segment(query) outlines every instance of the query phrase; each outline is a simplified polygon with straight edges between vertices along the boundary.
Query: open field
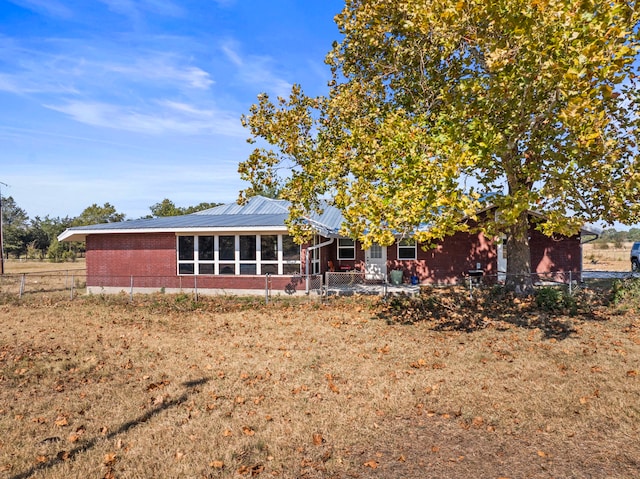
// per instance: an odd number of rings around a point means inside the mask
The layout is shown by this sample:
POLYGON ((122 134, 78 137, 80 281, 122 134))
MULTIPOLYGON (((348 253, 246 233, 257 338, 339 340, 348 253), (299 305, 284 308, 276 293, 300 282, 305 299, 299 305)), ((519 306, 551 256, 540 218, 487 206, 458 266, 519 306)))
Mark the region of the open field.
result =
POLYGON ((640 320, 635 311, 599 306, 582 316, 553 318, 526 309, 526 304, 514 300, 508 307, 532 318, 519 326, 494 318, 472 332, 442 329, 442 323, 426 321, 410 325, 392 325, 376 317, 376 300, 348 298, 326 304, 280 300, 263 307, 258 300, 216 298, 194 304, 188 296, 155 295, 128 302, 124 296, 77 298, 73 301, 46 295, 22 301, 7 299, 0 303, 0 478, 213 478, 252 477, 318 478, 640 478, 640 320), (566 335, 552 336, 543 326, 551 321, 565 325, 566 335))
POLYGON ((630 254, 632 243, 623 243, 622 247, 615 247, 614 243, 609 243, 604 246, 597 243, 587 243, 582 246, 583 250, 583 270, 613 271, 631 271, 630 254))
POLYGON ((85 259, 82 258, 72 262, 55 263, 47 261, 23 260, 5 260, 4 266, 5 268, 5 273, 9 274, 32 273, 43 273, 52 272, 71 271, 84 270, 86 267, 85 259))

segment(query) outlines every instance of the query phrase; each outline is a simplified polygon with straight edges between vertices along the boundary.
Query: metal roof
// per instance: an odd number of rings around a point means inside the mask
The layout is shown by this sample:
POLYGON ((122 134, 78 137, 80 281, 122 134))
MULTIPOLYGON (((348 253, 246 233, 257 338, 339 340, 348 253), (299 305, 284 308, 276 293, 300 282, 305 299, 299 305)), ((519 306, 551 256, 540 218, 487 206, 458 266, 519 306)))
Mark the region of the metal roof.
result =
MULTIPOLYGON (((289 201, 254 196, 242 205, 235 203, 222 205, 188 215, 142 219, 69 228, 57 238, 61 241, 84 241, 89 234, 106 234, 143 232, 168 233, 192 233, 250 231, 286 231, 285 221, 288 217, 289 201)), ((339 237, 339 230, 344 221, 344 217, 338 208, 325 203, 321 214, 313 213, 303 219, 324 237, 339 237)), ((600 235, 600 231, 586 225, 580 230, 584 234, 600 235)), ((542 216, 538 213, 530 211, 531 214, 542 216)))
MULTIPOLYGON (((114 223, 107 223, 69 228, 57 238, 61 241, 84 241, 89 234, 103 234, 149 232, 194 232, 246 230, 279 230, 286 231, 285 221, 288 216, 289 202, 257 196, 251 198, 243 205, 232 203, 219 206, 188 215, 131 220, 114 223)), ((322 215, 312 215, 307 221, 323 235, 336 235, 343 220, 340 212, 335 207, 327 206, 322 215)))

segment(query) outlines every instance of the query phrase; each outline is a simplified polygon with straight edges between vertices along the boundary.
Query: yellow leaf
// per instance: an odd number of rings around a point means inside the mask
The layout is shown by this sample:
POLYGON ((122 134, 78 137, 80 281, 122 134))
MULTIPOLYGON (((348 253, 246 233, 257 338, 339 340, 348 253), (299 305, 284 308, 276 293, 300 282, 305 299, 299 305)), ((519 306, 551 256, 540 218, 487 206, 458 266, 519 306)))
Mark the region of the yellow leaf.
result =
POLYGON ((379 463, 378 462, 374 460, 370 460, 370 461, 364 463, 364 466, 367 467, 374 469, 377 469, 379 465, 379 463))
POLYGON ((224 462, 220 460, 215 460, 209 463, 210 467, 214 468, 215 469, 223 469, 224 467, 224 462))

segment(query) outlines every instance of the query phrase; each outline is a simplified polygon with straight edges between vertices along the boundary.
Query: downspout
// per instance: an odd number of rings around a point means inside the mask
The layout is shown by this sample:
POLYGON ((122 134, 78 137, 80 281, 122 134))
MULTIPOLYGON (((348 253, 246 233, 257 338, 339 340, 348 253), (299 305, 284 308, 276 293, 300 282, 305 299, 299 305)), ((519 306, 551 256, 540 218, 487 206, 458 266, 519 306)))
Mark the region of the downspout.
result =
POLYGON ((330 238, 330 239, 322 243, 315 245, 311 246, 307 248, 305 265, 306 281, 306 294, 308 295, 310 291, 310 276, 309 272, 310 268, 310 252, 332 244, 335 240, 335 238, 330 238))

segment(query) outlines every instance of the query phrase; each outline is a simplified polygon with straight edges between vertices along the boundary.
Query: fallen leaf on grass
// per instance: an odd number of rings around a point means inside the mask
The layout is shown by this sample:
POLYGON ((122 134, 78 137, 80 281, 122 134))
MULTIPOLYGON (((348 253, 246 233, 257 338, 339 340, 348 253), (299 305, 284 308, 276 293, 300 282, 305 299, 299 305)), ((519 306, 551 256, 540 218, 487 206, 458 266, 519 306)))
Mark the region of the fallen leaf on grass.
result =
POLYGON ((62 416, 58 416, 58 417, 55 421, 55 425, 59 427, 67 426, 68 425, 68 421, 66 417, 62 416))
POLYGON ((370 460, 370 461, 364 463, 364 466, 367 467, 374 469, 377 469, 379 465, 379 463, 378 462, 374 460, 370 460))
POLYGON ((209 466, 215 469, 223 469, 224 467, 224 462, 220 460, 215 460, 211 462, 210 461, 209 466))
POLYGON ((312 437, 313 439, 313 444, 317 446, 322 444, 324 441, 324 439, 321 433, 314 433, 312 437))
POLYGON ((115 453, 111 452, 109 453, 108 453, 104 456, 103 463, 105 466, 109 466, 116 462, 117 457, 115 453))
POLYGON ((255 431, 251 429, 251 428, 247 426, 243 426, 242 429, 243 433, 248 436, 252 436, 255 435, 255 431))

